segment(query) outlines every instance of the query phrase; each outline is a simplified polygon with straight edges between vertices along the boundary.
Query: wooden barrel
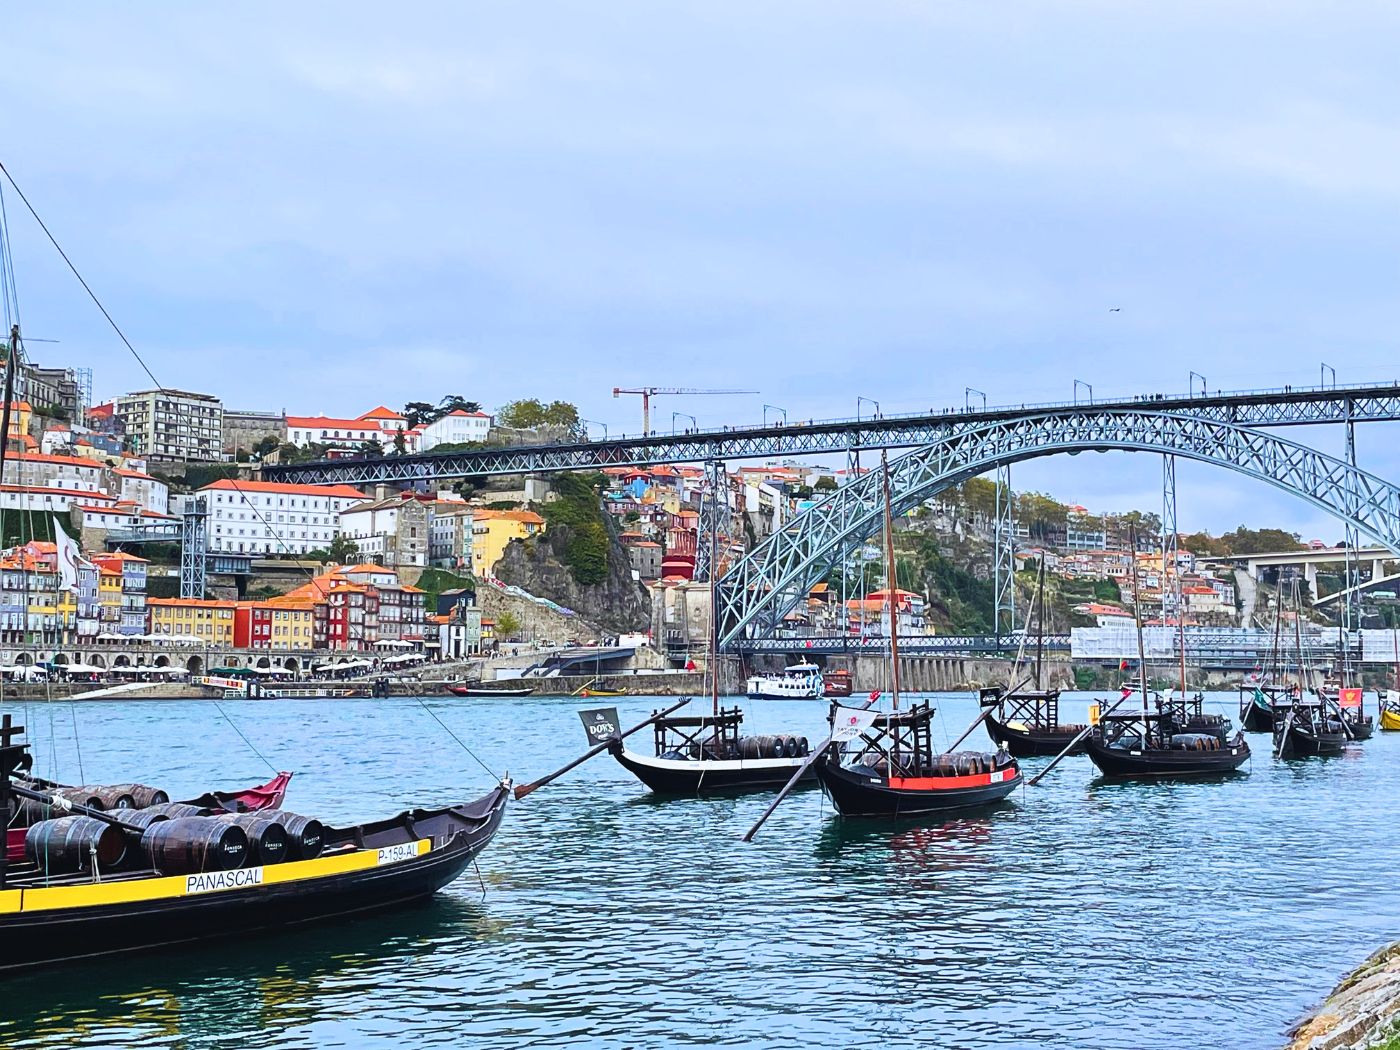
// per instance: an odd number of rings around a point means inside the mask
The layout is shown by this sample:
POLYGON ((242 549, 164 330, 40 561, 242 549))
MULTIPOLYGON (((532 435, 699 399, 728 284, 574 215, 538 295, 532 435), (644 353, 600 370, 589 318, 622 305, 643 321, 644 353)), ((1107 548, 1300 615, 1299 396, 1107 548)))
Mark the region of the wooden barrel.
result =
POLYGON ((223 814, 215 818, 241 827, 247 835, 251 852, 250 864, 255 865, 275 864, 287 860, 290 849, 289 836, 284 826, 276 821, 254 819, 257 814, 223 814))
POLYGON ((259 823, 276 823, 284 829, 287 839, 287 860, 304 860, 315 859, 322 851, 324 839, 324 829, 320 821, 279 810, 266 810, 240 815, 245 822, 244 827, 259 823))
POLYGON ((804 736, 795 737, 797 744, 797 757, 807 757, 810 753, 810 744, 808 739, 804 736))
POLYGON ((125 836, 119 829, 94 818, 82 816, 70 816, 57 819, 40 821, 29 828, 25 836, 26 857, 43 872, 63 874, 91 871, 92 859, 95 851, 99 871, 110 871, 119 865, 125 857, 127 849, 125 836))
POLYGON ((156 804, 148 808, 169 818, 175 818, 201 816, 207 815, 208 811, 203 807, 187 803, 168 803, 156 804))
POLYGON ((161 789, 141 784, 131 783, 101 787, 93 790, 118 792, 131 798, 133 802, 133 808, 142 809, 155 805, 160 805, 170 803, 170 796, 161 789))
POLYGON ((122 812, 119 817, 123 824, 143 831, 148 828, 151 824, 171 819, 168 815, 156 809, 145 808, 122 812))
MULTIPOLYGON (((91 808, 106 811, 121 809, 137 809, 135 794, 128 789, 131 785, 93 785, 74 789, 81 794, 100 801, 100 805, 94 805, 90 802, 83 802, 91 808)), ((82 801, 81 797, 68 796, 74 801, 82 801)))
POLYGON ((779 737, 782 745, 782 756, 789 759, 798 757, 799 751, 798 741, 796 737, 788 735, 779 737))
POLYGON ((53 789, 50 793, 91 809, 101 811, 107 808, 102 797, 94 789, 82 787, 62 788, 53 789))
POLYGON ((747 759, 761 759, 780 758, 784 756, 782 737, 774 735, 758 735, 740 738, 740 757, 747 759))
POLYGON ((243 867, 249 856, 248 837, 244 829, 217 818, 205 817, 177 817, 151 824, 142 835, 140 847, 153 866, 164 874, 197 874, 202 872, 234 870, 243 867))

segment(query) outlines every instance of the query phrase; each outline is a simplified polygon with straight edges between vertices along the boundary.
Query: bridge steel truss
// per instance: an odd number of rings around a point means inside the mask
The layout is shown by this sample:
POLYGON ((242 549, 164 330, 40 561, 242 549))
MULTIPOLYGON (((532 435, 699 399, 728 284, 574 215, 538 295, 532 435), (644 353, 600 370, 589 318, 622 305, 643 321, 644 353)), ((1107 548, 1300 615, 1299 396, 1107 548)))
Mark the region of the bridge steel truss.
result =
POLYGON ((455 477, 598 469, 610 466, 634 466, 855 452, 861 449, 924 447, 982 431, 986 426, 1054 415, 1073 420, 1087 411, 1109 417, 1121 412, 1151 411, 1184 414, 1199 420, 1255 428, 1293 425, 1400 420, 1400 384, 1363 385, 1105 401, 1005 407, 981 411, 949 411, 924 414, 731 428, 727 430, 550 445, 522 445, 447 453, 432 453, 264 466, 263 480, 311 484, 415 483, 455 477))
MULTIPOLYGON (((1346 521, 1380 544, 1400 554, 1400 488, 1345 461, 1270 434, 1213 418, 1144 408, 1107 411, 1101 404, 1073 410, 1057 410, 969 426, 891 462, 890 477, 896 512, 905 512, 945 489, 1004 464, 1066 452, 1125 450, 1168 454, 1221 466, 1278 487, 1346 521)), ((880 475, 871 474, 848 483, 757 545, 719 581, 720 645, 726 648, 743 648, 743 638, 776 637, 786 612, 805 599, 814 585, 825 579, 839 553, 879 531, 882 515, 880 475)))

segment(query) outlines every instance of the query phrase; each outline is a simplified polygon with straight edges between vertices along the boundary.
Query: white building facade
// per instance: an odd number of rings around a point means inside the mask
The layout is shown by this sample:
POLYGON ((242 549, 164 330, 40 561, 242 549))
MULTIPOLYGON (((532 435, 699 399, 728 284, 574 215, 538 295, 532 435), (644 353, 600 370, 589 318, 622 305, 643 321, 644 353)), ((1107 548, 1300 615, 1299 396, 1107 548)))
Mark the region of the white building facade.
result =
POLYGON ((128 394, 117 399, 114 410, 134 451, 151 459, 182 461, 218 461, 222 454, 222 401, 211 395, 174 390, 151 390, 128 394))
POLYGON ((348 486, 320 486, 238 481, 224 479, 200 489, 198 494, 206 497, 208 513, 208 539, 210 551, 272 555, 303 555, 313 550, 326 549, 339 532, 341 512, 366 499, 364 493, 348 486))
POLYGON ((493 418, 486 413, 458 410, 447 414, 440 419, 423 427, 419 445, 420 451, 427 451, 438 445, 447 444, 481 443, 487 441, 493 418))

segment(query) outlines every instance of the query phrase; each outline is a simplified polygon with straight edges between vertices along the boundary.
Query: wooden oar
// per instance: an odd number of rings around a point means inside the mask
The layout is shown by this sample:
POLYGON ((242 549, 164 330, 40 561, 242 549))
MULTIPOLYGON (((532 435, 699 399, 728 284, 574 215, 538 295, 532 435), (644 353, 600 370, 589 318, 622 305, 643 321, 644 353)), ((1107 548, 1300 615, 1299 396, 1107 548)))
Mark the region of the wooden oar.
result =
MULTIPOLYGON (((983 709, 982 713, 976 718, 956 741, 949 746, 946 753, 950 753, 960 744, 990 715, 997 705, 992 705, 983 709)), ((1030 681, 1030 676, 1026 676, 1018 683, 1003 694, 1004 697, 1013 693, 1030 681)))
POLYGON ((1285 745, 1287 740, 1290 727, 1293 720, 1294 710, 1290 707, 1289 713, 1286 717, 1282 733, 1280 735, 1278 750, 1275 756, 1276 759, 1281 759, 1285 745))
MULTIPOLYGON (((782 789, 775 799, 756 822, 740 840, 746 842, 751 842, 761 827, 814 763, 826 754, 834 742, 831 737, 814 749, 782 789)), ((865 710, 878 700, 878 692, 865 702, 858 710, 865 710)))
POLYGON ((687 697, 663 711, 654 714, 639 724, 596 745, 579 757, 558 770, 532 783, 518 786, 514 790, 514 799, 520 800, 537 789, 544 786, 610 747, 614 741, 619 741, 673 713, 690 702, 691 698, 687 697))
MULTIPOLYGON (((1029 786, 1034 786, 1042 779, 1081 741, 1091 733, 1095 727, 1092 723, 1079 733, 1047 766, 1028 782, 1029 786)), ((1123 696, 1108 709, 1100 714, 1100 725, 1102 720, 1130 697, 1132 693, 1123 696)))

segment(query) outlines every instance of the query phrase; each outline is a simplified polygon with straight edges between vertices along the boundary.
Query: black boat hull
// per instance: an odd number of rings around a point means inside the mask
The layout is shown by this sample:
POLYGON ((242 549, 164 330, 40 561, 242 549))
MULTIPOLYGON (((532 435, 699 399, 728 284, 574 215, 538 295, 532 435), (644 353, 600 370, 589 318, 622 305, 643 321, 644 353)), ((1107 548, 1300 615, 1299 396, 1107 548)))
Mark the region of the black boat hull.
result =
MULTIPOLYGON (((619 748, 612 752, 617 761, 640 780, 655 794, 670 796, 693 796, 719 794, 736 794, 780 790, 805 762, 807 758, 735 760, 674 760, 650 758, 619 748)), ((815 783, 815 774, 809 769, 799 782, 799 786, 809 786, 815 783)))
MULTIPOLYGON (((190 890, 178 895, 21 912, 0 916, 0 933, 6 944, 23 945, 23 950, 0 956, 0 972, 142 951, 229 936, 240 936, 388 908, 428 897, 458 877, 494 836, 504 814, 510 788, 503 784, 477 802, 443 811, 414 811, 393 820, 349 830, 338 839, 334 829, 327 829, 327 848, 351 843, 350 834, 357 831, 363 854, 429 837, 434 848, 411 859, 285 882, 260 882, 212 892, 190 890)), ((141 882, 117 882, 91 887, 74 887, 71 892, 90 890, 140 897, 141 882)), ((252 881, 252 873, 275 870, 271 867, 223 873, 252 881)), ((25 889, 25 894, 63 891, 25 889)), ((158 876, 144 882, 167 882, 158 876)))
POLYGON ((1359 722, 1348 722, 1347 725, 1351 732, 1351 739, 1358 742, 1370 739, 1374 731, 1374 722, 1368 718, 1367 720, 1359 722))
POLYGON ((1086 752, 1105 778, 1165 778, 1215 775, 1234 772, 1250 758, 1250 749, 1244 741, 1213 751, 1177 750, 1140 750, 1105 746, 1091 735, 1086 741, 1086 752))
POLYGON ((1276 717, 1271 709, 1263 708, 1252 700, 1248 699, 1241 705, 1240 716, 1241 726, 1244 731, 1251 732, 1273 732, 1276 717))
MULTIPOLYGON (((988 715, 985 720, 989 738, 1016 758, 1035 757, 1052 757, 1058 755, 1082 732, 1082 728, 1061 732, 1023 731, 1011 728, 988 715)), ((1082 740, 1069 751, 1068 755, 1080 755, 1085 752, 1082 740)))
POLYGON ((817 780, 842 817, 865 817, 894 819, 933 815, 993 805, 1006 799, 1023 781, 1020 771, 1013 766, 997 774, 968 777, 941 778, 951 782, 967 780, 984 782, 962 786, 955 783, 937 789, 913 789, 894 787, 884 778, 873 778, 851 770, 833 761, 816 763, 817 780))
POLYGON ((1295 725, 1289 727, 1280 746, 1279 742, 1275 742, 1275 751, 1281 758, 1321 757, 1336 756, 1344 753, 1348 737, 1342 733, 1329 733, 1315 734, 1295 725))

